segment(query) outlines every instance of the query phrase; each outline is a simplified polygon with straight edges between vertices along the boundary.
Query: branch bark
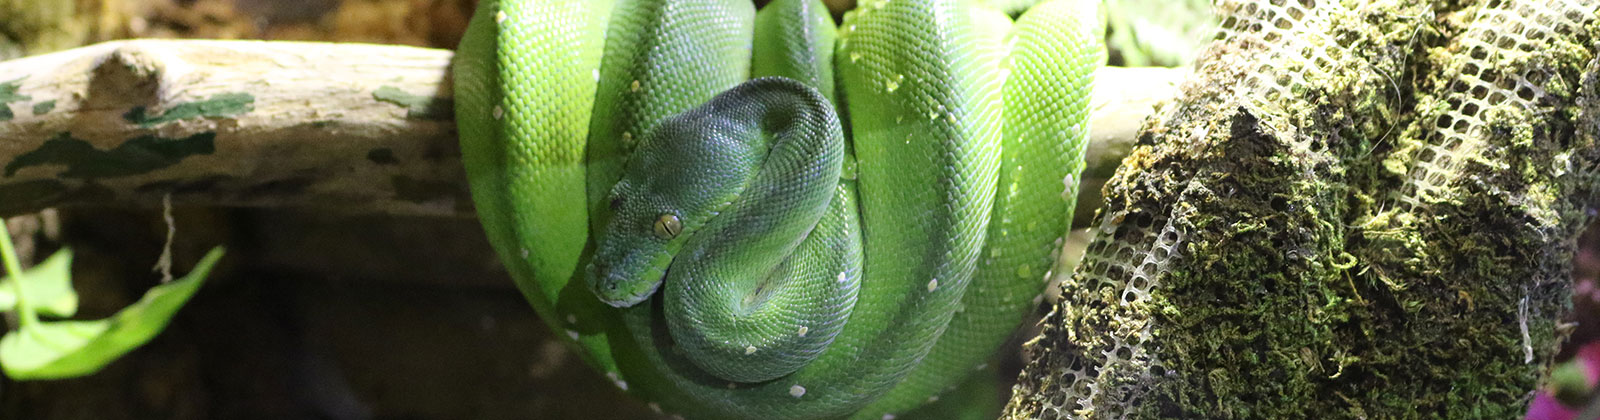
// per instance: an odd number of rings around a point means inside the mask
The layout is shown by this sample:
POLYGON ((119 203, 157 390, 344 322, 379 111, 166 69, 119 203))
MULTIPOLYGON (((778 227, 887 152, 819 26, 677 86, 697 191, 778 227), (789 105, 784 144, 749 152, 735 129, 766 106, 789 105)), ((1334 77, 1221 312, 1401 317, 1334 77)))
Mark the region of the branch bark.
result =
MULTIPOLYGON (((254 41, 136 40, 112 42, 0 63, 0 191, 0 216, 66 205, 156 206, 169 193, 178 204, 226 206, 314 208, 359 213, 471 215, 471 205, 456 143, 449 69, 452 51, 398 46, 254 41)), ((1110 68, 1100 72, 1092 120, 1094 129, 1079 212, 1086 219, 1099 204, 1099 187, 1131 147, 1140 124, 1157 103, 1173 97, 1187 70, 1110 68)))
POLYGON ((141 40, 107 43, 0 63, 0 161, 0 213, 8 214, 67 204, 152 205, 169 193, 180 203, 232 206, 297 206, 335 208, 363 212, 447 214, 467 209, 464 178, 455 145, 448 78, 450 51, 390 46, 241 41, 179 41, 141 40))

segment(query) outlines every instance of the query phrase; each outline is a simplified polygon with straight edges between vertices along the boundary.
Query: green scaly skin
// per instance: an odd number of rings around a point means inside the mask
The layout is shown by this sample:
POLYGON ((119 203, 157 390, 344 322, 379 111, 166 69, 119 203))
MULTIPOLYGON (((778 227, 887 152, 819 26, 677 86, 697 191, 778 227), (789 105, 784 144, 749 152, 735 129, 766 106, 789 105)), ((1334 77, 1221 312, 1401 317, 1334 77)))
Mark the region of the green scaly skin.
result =
POLYGON ((483 0, 463 41, 456 66, 457 115, 469 179, 485 230, 540 317, 574 339, 590 362, 623 388, 671 412, 694 418, 880 418, 924 405, 983 365, 1032 306, 1068 225, 1087 129, 1087 95, 1093 70, 1103 60, 1094 4, 1068 0, 1044 1, 1014 22, 998 11, 965 1, 868 1, 836 28, 817 0, 776 0, 757 14, 749 2, 734 0, 483 0))

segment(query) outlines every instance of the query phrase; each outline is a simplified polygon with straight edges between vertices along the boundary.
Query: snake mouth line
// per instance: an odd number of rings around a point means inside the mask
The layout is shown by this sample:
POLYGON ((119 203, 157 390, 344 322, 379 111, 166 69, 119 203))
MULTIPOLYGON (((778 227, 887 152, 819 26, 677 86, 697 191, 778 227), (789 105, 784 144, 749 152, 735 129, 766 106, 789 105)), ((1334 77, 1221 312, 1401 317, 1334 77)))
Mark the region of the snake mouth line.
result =
POLYGON ((599 300, 612 307, 622 309, 632 307, 646 301, 658 292, 671 267, 664 269, 648 281, 628 277, 625 270, 616 270, 605 264, 591 262, 588 266, 589 287, 599 300))

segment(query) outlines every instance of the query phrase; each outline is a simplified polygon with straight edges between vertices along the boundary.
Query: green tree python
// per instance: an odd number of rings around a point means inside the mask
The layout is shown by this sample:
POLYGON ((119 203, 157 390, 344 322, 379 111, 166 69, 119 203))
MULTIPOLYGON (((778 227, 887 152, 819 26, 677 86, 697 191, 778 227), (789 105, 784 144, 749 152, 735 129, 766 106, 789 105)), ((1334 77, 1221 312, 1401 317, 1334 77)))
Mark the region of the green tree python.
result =
POLYGON ((1050 0, 1013 18, 983 3, 968 1, 866 1, 836 24, 819 0, 775 0, 758 12, 749 0, 482 0, 459 48, 454 70, 457 116, 464 161, 478 213, 491 242, 537 313, 576 344, 588 363, 654 407, 691 418, 890 418, 936 399, 986 363, 1035 303, 1069 222, 1087 134, 1087 97, 1094 69, 1104 61, 1096 1, 1050 0))

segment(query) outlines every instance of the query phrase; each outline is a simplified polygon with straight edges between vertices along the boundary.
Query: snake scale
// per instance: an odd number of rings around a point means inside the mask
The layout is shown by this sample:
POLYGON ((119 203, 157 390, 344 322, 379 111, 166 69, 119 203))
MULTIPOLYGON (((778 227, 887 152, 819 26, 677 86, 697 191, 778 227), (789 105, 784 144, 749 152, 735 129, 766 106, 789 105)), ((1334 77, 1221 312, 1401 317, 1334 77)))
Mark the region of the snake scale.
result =
POLYGON ((885 418, 915 409, 972 376, 1033 306, 1069 224, 1087 133, 1087 99, 1094 70, 1104 59, 1096 1, 1048 0, 1013 18, 980 2, 947 0, 868 0, 836 24, 819 0, 775 0, 758 11, 748 0, 481 0, 459 49, 454 69, 457 115, 464 163, 482 225, 509 271, 540 316, 575 342, 585 360, 626 390, 667 412, 694 418, 885 418))

